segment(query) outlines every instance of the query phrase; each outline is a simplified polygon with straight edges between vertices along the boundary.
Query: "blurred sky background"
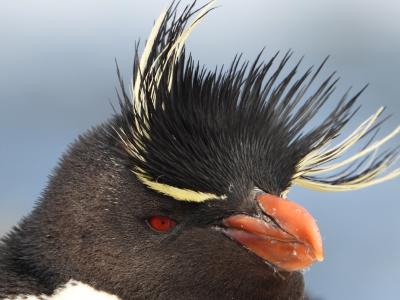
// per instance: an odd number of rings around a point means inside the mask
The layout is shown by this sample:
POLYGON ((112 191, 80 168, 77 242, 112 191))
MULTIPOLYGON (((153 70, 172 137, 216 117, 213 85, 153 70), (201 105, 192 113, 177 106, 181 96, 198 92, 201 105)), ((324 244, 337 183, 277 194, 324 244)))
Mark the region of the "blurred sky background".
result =
MULTIPOLYGON (((1 0, 0 8, 0 235, 4 234, 23 216, 29 213, 46 184, 48 176, 69 143, 88 128, 106 120, 112 113, 110 102, 115 104, 116 76, 114 58, 117 59, 126 81, 130 80, 135 39, 145 40, 154 20, 169 1, 67 0, 60 1, 42 0, 1 0)), ((243 52, 245 58, 253 58, 266 45, 265 58, 269 58, 276 50, 294 49, 294 61, 305 55, 302 71, 311 65, 320 63, 327 54, 331 55, 324 72, 324 76, 337 69, 341 79, 338 90, 330 102, 334 104, 349 86, 354 86, 354 92, 367 83, 371 84, 359 101, 364 106, 352 123, 351 128, 374 112, 381 105, 386 105, 393 116, 383 127, 382 134, 387 133, 400 122, 400 0, 301 0, 248 1, 220 0, 218 9, 210 14, 202 25, 195 30, 188 42, 188 48, 196 58, 209 67, 229 63, 237 52, 243 52)), ((318 220, 325 244, 325 261, 314 266, 306 272, 307 287, 312 296, 322 299, 399 299, 400 287, 400 214, 399 179, 359 191, 343 193, 321 193, 296 188, 288 195, 291 199, 301 202, 318 220)))

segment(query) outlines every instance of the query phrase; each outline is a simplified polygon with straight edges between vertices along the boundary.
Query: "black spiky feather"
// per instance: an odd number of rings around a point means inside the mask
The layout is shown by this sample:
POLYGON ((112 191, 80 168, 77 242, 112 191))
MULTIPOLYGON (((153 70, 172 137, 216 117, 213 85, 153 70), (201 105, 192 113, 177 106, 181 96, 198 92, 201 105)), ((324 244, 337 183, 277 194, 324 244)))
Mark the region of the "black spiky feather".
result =
MULTIPOLYGON (((298 179, 304 182, 329 186, 340 186, 344 189, 356 188, 359 183, 366 184, 376 178, 397 156, 396 149, 381 155, 360 170, 357 166, 364 165, 363 160, 355 159, 346 165, 347 169, 332 177, 312 176, 312 172, 329 162, 338 158, 334 148, 323 152, 317 152, 336 137, 357 111, 356 101, 364 89, 350 96, 348 92, 338 101, 336 106, 319 125, 305 132, 305 127, 332 95, 338 81, 334 72, 318 85, 314 84, 319 77, 326 60, 316 69, 311 68, 303 73, 299 73, 300 60, 293 69, 285 70, 293 52, 287 52, 280 60, 278 53, 266 62, 262 61, 262 51, 253 62, 245 61, 237 55, 229 67, 209 70, 187 54, 183 44, 180 40, 187 30, 199 22, 212 8, 195 9, 195 2, 178 15, 178 4, 173 3, 159 21, 159 27, 151 39, 151 45, 146 47, 147 63, 142 65, 137 44, 133 75, 132 96, 127 92, 119 72, 120 88, 119 98, 122 118, 118 119, 112 134, 120 140, 130 156, 131 168, 140 178, 174 187, 221 196, 229 193, 236 188, 257 188, 273 194, 282 194, 298 179)), ((380 124, 372 127, 372 123, 353 143, 376 131, 380 124)))

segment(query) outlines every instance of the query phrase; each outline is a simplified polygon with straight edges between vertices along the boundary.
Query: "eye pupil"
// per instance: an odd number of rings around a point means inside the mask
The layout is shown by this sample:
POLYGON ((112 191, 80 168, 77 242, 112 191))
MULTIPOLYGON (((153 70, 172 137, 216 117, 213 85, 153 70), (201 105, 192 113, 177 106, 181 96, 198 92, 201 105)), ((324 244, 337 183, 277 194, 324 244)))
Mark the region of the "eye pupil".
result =
POLYGON ((166 232, 170 230, 174 227, 176 226, 176 222, 170 218, 166 216, 153 216, 148 219, 148 223, 151 228, 157 231, 162 232, 166 232))

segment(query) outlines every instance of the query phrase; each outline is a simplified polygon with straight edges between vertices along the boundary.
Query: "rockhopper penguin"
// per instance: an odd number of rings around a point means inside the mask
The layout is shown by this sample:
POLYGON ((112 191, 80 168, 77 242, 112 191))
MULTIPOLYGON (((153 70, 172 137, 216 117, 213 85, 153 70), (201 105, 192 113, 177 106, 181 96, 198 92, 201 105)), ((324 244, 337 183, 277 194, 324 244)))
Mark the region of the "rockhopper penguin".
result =
POLYGON ((365 187, 396 177, 400 170, 385 171, 398 156, 396 149, 372 156, 378 148, 399 133, 399 127, 380 140, 374 137, 381 124, 382 108, 357 127, 349 136, 334 144, 341 131, 358 109, 356 101, 362 91, 351 95, 347 92, 319 125, 307 131, 305 127, 333 93, 337 80, 333 74, 318 84, 314 84, 325 62, 298 75, 298 63, 293 69, 285 70, 292 53, 281 56, 277 54, 264 62, 261 54, 252 62, 243 61, 238 55, 229 66, 209 71, 193 59, 185 50, 185 41, 191 32, 214 7, 213 0, 198 9, 194 3, 182 9, 175 2, 156 20, 143 50, 137 43, 132 83, 127 90, 119 73, 119 108, 112 119, 80 136, 64 155, 32 213, 2 239, 0 246, 0 299, 304 299, 303 269, 323 259, 323 248, 320 234, 314 218, 300 205, 285 198, 292 185, 320 191, 346 191, 365 187), (358 153, 343 157, 351 147, 361 143, 365 145, 358 153))

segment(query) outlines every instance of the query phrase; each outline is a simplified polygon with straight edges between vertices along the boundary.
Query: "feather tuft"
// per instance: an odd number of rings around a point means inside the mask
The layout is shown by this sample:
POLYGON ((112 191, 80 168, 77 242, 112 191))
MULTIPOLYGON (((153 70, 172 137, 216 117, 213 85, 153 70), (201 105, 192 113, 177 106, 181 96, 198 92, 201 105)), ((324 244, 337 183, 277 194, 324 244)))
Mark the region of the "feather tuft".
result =
POLYGON ((140 58, 138 43, 136 47, 133 80, 128 94, 117 66, 120 89, 118 93, 121 111, 114 125, 113 136, 117 138, 127 154, 130 167, 140 181, 149 188, 180 201, 200 202, 225 199, 230 194, 248 195, 248 191, 256 187, 268 193, 285 196, 293 184, 320 191, 343 191, 361 188, 382 182, 399 176, 400 168, 387 173, 399 157, 396 148, 380 154, 377 151, 400 133, 399 127, 380 140, 374 139, 383 121, 383 107, 362 123, 343 141, 333 146, 334 142, 359 109, 355 104, 366 87, 350 97, 350 89, 339 100, 337 104, 318 126, 310 130, 305 129, 334 93, 339 79, 334 72, 321 81, 321 73, 328 58, 323 61, 316 69, 310 68, 304 72, 299 71, 302 59, 293 65, 291 58, 294 52, 290 51, 282 56, 278 53, 263 63, 263 50, 253 62, 243 60, 241 55, 237 55, 229 67, 223 67, 211 71, 202 66, 186 53, 185 42, 193 30, 213 8, 215 1, 211 1, 198 9, 195 1, 178 13, 178 3, 174 3, 156 20, 140 58), (357 153, 345 158, 347 154, 372 135, 369 142, 357 153))

